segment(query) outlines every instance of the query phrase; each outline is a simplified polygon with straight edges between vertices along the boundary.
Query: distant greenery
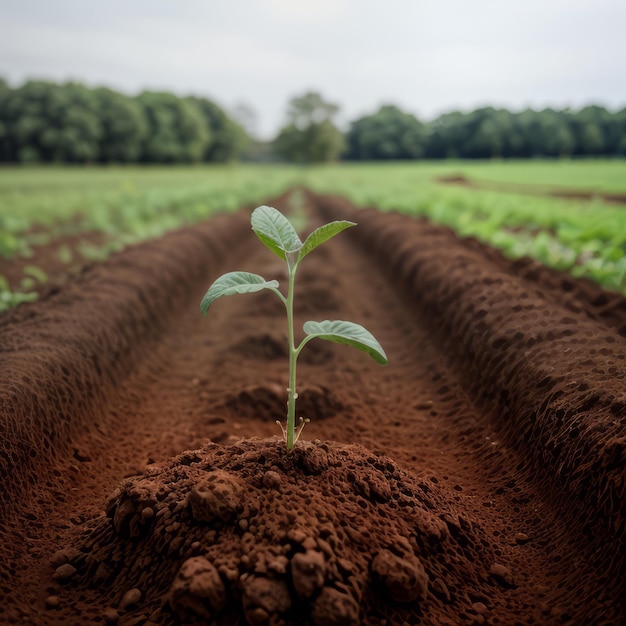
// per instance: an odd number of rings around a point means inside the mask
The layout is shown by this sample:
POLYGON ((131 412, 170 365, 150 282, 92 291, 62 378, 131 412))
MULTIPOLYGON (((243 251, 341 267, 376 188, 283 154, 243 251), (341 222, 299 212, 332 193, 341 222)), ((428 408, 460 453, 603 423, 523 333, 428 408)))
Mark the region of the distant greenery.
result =
POLYGON ((324 101, 318 92, 308 92, 302 96, 296 97, 289 102, 288 113, 288 124, 282 128, 274 142, 274 148, 277 154, 294 163, 323 163, 337 161, 344 148, 344 137, 334 124, 332 120, 339 110, 337 105, 324 101))
POLYGON ((363 117, 353 122, 346 136, 348 149, 344 157, 349 160, 441 159, 446 158, 479 159, 626 155, 626 108, 614 113, 600 106, 588 106, 577 112, 567 109, 559 111, 551 109, 536 111, 528 109, 518 113, 488 107, 465 113, 456 111, 442 115, 430 123, 424 125, 412 115, 401 111, 396 106, 383 106, 377 113, 363 117))
POLYGON ((177 163, 228 162, 238 158, 247 145, 247 136, 243 128, 227 116, 219 106, 208 99, 193 97, 182 98, 169 93, 147 92, 131 97, 106 88, 91 88, 72 82, 61 84, 45 81, 29 81, 13 90, 0 78, 0 162, 25 163, 177 163))
POLYGON ((308 92, 291 99, 288 104, 286 124, 267 146, 258 143, 247 153, 250 140, 244 129, 213 101, 198 97, 180 97, 171 93, 147 91, 133 97, 103 87, 91 88, 72 82, 61 84, 45 81, 29 81, 14 89, 0 78, 0 162, 21 163, 223 163, 235 161, 245 154, 249 159, 282 160, 298 164, 326 163, 338 160, 499 159, 626 156, 626 108, 613 112, 594 104, 575 112, 571 109, 514 112, 487 107, 468 112, 451 111, 427 123, 391 104, 384 105, 376 112, 352 121, 344 136, 334 122, 340 106, 328 101, 318 92, 308 92))
POLYGON ((346 138, 348 148, 346 158, 356 160, 399 160, 418 159, 424 156, 429 140, 427 129, 412 115, 401 111, 398 107, 391 105, 385 105, 375 114, 361 118, 353 122, 346 138))

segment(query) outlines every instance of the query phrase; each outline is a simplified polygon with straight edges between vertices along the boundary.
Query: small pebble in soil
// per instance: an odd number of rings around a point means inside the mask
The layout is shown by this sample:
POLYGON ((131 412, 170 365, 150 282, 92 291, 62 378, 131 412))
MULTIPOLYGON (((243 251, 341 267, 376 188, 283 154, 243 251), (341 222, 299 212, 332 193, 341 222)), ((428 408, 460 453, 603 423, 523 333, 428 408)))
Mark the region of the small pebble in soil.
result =
POLYGON ((489 570, 489 574, 503 587, 512 588, 516 587, 513 576, 512 571, 506 566, 502 564, 498 563, 493 563, 489 570))
POLYGON ((142 592, 136 588, 132 588, 125 593, 120 601, 119 607, 123 610, 127 610, 137 605, 140 601, 142 597, 142 592))
POLYGON ((228 521, 240 506, 243 488, 238 479, 231 473, 219 469, 209 472, 193 486, 189 494, 189 501, 194 519, 200 521, 209 522, 216 520, 228 521))
POLYGON ((487 614, 489 610, 488 608, 484 603, 480 602, 474 602, 472 605, 472 609, 476 614, 483 615, 487 614))
POLYGON ((73 577, 77 571, 76 568, 68 563, 66 563, 56 568, 53 578, 59 582, 63 582, 67 581, 73 577))
POLYGON ((74 548, 66 548, 58 551, 54 554, 50 560, 51 565, 56 568, 63 564, 70 563, 80 556, 81 554, 79 550, 74 548))
POLYGON ((291 606, 291 597, 285 581, 272 579, 261 576, 251 576, 243 575, 241 579, 243 591, 242 598, 242 603, 245 617, 249 624, 265 624, 271 616, 287 612, 291 606))
POLYGON ((146 507, 141 511, 141 515, 143 522, 147 521, 153 517, 154 517, 154 510, 150 507, 146 507))
POLYGON ((314 550, 307 550, 306 552, 295 554, 291 561, 291 568, 292 580, 294 588, 299 597, 304 598, 309 598, 324 584, 326 567, 324 555, 319 552, 314 550))
POLYGON ((47 597, 45 603, 47 608, 51 609, 56 608, 60 605, 60 600, 59 596, 53 595, 47 597))
POLYGON ((268 488, 276 488, 280 485, 281 481, 281 477, 279 473, 272 470, 268 470, 263 476, 263 485, 268 488))
POLYGON ((169 603, 174 612, 182 622, 200 619, 209 621, 224 608, 226 601, 226 592, 219 573, 212 563, 203 556, 188 558, 182 565, 170 588, 169 603))
POLYGON ((396 602, 412 602, 423 598, 426 594, 428 587, 429 579, 420 560, 413 554, 405 554, 402 558, 389 550, 381 550, 372 561, 371 570, 387 597, 396 602))
POLYGON ((102 616, 106 624, 113 625, 117 624, 119 617, 119 613, 114 607, 108 607, 104 609, 102 616))
POLYGON ((359 617, 359 605, 354 597, 350 594, 332 587, 323 587, 321 591, 313 603, 311 610, 311 616, 313 623, 317 626, 356 626, 360 624, 359 617))

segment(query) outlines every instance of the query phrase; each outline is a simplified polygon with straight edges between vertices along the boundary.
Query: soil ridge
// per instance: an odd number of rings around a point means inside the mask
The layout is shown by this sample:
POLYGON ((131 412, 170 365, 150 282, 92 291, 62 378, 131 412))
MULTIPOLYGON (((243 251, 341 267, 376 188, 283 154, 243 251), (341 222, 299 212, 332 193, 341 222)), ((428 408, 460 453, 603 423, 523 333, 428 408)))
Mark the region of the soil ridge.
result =
POLYGON ((225 254, 232 252, 241 236, 249 228, 245 214, 214 216, 205 223, 181 229, 158 239, 125 249, 104 262, 90 267, 77 279, 33 304, 23 305, 0 316, 0 478, 5 496, 0 521, 8 514, 17 497, 29 484, 46 479, 55 458, 68 456, 68 444, 75 435, 85 429, 98 427, 98 419, 115 394, 116 385, 130 372, 171 321, 173 312, 187 303, 192 286, 216 273, 225 254))
POLYGON ((469 372, 466 381, 479 405, 487 407, 501 434, 523 451, 530 471, 541 480, 556 481, 564 502, 579 501, 578 507, 563 507, 591 533, 600 528, 615 530, 614 539, 605 546, 605 557, 615 564, 620 575, 625 570, 623 547, 626 536, 626 443, 622 430, 626 416, 626 391, 622 390, 626 373, 626 345, 619 333, 592 319, 584 309, 577 313, 554 302, 554 294, 547 295, 538 283, 525 281, 515 274, 516 262, 485 265, 485 255, 475 241, 471 246, 464 245, 451 230, 400 214, 363 210, 349 214, 344 202, 323 198, 325 216, 346 215, 360 224, 350 234, 378 258, 421 311, 421 322, 431 326, 460 372, 469 372), (614 559, 616 549, 622 557, 614 559))

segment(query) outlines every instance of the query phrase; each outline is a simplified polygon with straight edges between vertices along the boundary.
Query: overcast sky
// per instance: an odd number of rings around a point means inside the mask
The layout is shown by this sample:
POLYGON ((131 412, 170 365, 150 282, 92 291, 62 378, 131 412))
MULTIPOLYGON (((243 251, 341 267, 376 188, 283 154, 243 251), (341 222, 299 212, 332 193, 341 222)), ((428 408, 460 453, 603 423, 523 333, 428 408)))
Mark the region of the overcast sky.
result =
POLYGON ((0 75, 15 86, 28 78, 73 79, 92 85, 103 84, 130 93, 154 89, 209 96, 230 110, 242 101, 256 110, 258 135, 271 137, 284 121, 287 100, 308 90, 319 90, 325 98, 340 105, 342 122, 376 110, 382 103, 394 103, 425 121, 453 108, 468 110, 487 104, 519 110, 524 107, 579 107, 592 102, 614 109, 626 105, 626 0, 611 0, 281 0, 39 0, 0 0, 0 75))

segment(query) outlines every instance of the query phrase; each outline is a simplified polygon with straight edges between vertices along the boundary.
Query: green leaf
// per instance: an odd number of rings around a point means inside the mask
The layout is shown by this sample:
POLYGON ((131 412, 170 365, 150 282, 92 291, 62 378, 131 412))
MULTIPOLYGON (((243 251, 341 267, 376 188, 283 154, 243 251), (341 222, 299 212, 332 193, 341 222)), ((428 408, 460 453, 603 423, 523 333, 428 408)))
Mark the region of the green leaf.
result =
POLYGON ((33 265, 26 265, 23 270, 24 275, 33 279, 41 283, 45 283, 48 279, 48 276, 45 271, 38 267, 33 265))
POLYGON ((286 217, 275 208, 267 206, 260 206, 255 209, 252 214, 251 219, 252 228, 263 244, 282 259, 286 259, 286 253, 295 252, 302 248, 302 243, 298 235, 293 227, 286 217))
POLYGON ((371 333, 362 326, 351 322, 339 320, 325 320, 321 322, 308 321, 304 325, 304 332, 311 338, 320 338, 329 341, 349 345, 367 353, 379 363, 385 366, 388 362, 387 357, 382 347, 371 333))
POLYGON ((330 239, 342 231, 352 226, 356 226, 356 223, 350 221, 342 220, 340 221, 333 221, 318 228, 311 233, 306 239, 300 250, 298 257, 299 262, 303 258, 310 252, 326 241, 330 239))
POLYGON ((261 275, 246 272, 239 271, 227 273, 218 278, 211 286, 205 295, 200 305, 203 315, 206 315, 208 310, 211 305, 217 298, 228 295, 233 295, 257 292, 264 289, 277 289, 279 284, 277 280, 266 281, 261 275))

